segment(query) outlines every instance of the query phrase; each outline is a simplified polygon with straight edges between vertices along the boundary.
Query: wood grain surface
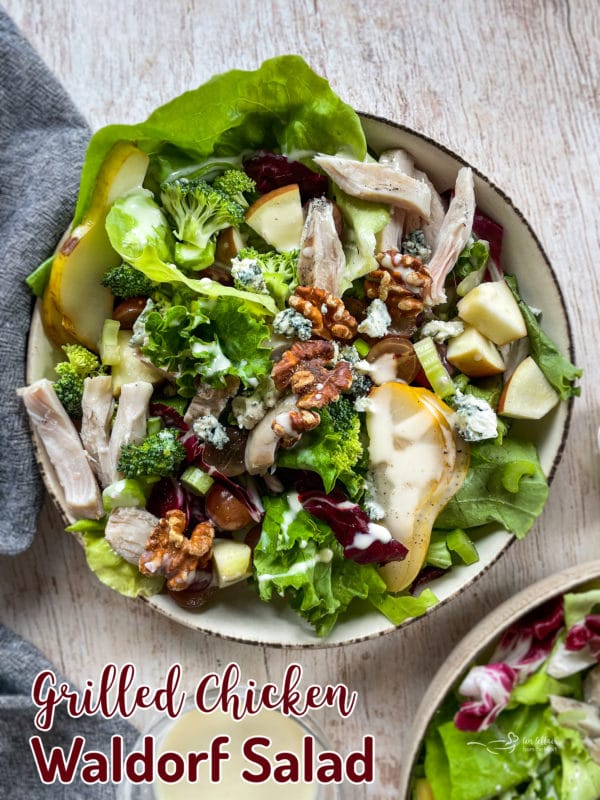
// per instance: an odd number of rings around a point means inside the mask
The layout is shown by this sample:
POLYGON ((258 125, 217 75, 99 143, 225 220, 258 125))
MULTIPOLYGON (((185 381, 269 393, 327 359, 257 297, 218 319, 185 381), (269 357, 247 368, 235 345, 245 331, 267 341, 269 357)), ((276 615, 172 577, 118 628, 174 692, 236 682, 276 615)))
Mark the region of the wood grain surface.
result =
POLYGON ((598 193, 600 188, 599 65, 600 17, 596 0, 377 0, 306 0, 146 0, 145 4, 116 0, 91 3, 80 0, 5 0, 5 7, 69 91, 93 128, 115 121, 132 122, 142 119, 156 106, 216 73, 233 67, 254 68, 266 57, 288 52, 301 53, 353 107, 405 123, 443 143, 474 163, 508 194, 533 224, 559 277, 570 312, 578 361, 586 370, 582 397, 576 402, 568 444, 543 515, 525 541, 517 544, 468 593, 409 629, 369 642, 335 650, 294 652, 229 643, 188 631, 101 586, 87 569, 82 551, 62 529, 55 510, 45 505, 33 549, 19 557, 0 559, 1 620, 32 641, 77 684, 95 676, 106 661, 135 662, 141 679, 156 685, 172 662, 181 662, 189 689, 201 675, 234 660, 240 663, 245 677, 277 680, 291 660, 301 663, 310 682, 345 683, 359 692, 358 707, 344 723, 334 713, 317 716, 333 743, 342 753, 359 746, 365 732, 376 736, 377 768, 376 783, 349 796, 392 799, 411 722, 428 682, 451 648, 484 614, 528 583, 572 564, 600 556, 600 488, 597 431, 600 420, 598 377, 600 309, 598 193))

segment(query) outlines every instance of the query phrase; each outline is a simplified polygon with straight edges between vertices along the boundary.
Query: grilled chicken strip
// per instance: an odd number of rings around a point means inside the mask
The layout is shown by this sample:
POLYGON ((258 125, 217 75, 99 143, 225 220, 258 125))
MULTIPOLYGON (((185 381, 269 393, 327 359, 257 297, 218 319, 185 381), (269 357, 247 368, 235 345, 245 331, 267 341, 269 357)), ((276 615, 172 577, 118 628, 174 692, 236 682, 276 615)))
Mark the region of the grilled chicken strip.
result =
POLYGON ((76 429, 59 400, 50 381, 46 379, 42 379, 19 391, 34 429, 39 436, 63 490, 67 508, 75 516, 90 519, 100 519, 104 514, 98 485, 76 429))
POLYGON ((439 239, 440 232, 445 216, 445 210, 440 196, 427 174, 419 170, 415 170, 414 176, 419 180, 423 181, 429 188, 431 193, 431 199, 430 220, 422 222, 422 228, 427 246, 431 249, 432 253, 436 250, 439 239))
POLYGON ((109 443, 108 464, 108 473, 107 478, 110 484, 119 479, 117 466, 122 446, 129 443, 140 444, 146 436, 149 403, 153 390, 152 384, 144 381, 140 381, 122 385, 118 408, 109 443))
POLYGON ((323 169, 332 180, 347 194, 369 201, 386 203, 413 212, 426 219, 430 217, 431 192, 426 184, 401 172, 393 166, 388 164, 360 162, 333 156, 322 156, 314 157, 314 162, 323 169))
POLYGON ((110 425, 112 417, 114 404, 112 392, 112 381, 110 376, 99 376, 85 379, 82 401, 82 412, 81 439, 102 488, 110 484, 109 475, 110 471, 109 450, 110 425))
POLYGON ((145 550, 145 545, 158 522, 158 518, 143 508, 116 508, 109 516, 105 531, 105 538, 113 550, 131 564, 138 565, 139 559, 145 550))
MULTIPOLYGON (((390 222, 378 235, 377 247, 379 252, 394 249, 400 250, 406 222, 407 212, 399 207, 393 207, 390 222)), ((408 153, 401 149, 386 150, 379 156, 379 163, 389 166, 410 177, 414 177, 414 162, 408 153)))
POLYGON ((338 297, 341 280, 345 272, 346 261, 342 245, 336 228, 333 203, 323 197, 311 200, 309 206, 301 237, 298 265, 298 277, 300 285, 312 286, 322 289, 338 297))
POLYGON ((432 278, 429 300, 430 305, 434 306, 445 302, 446 298, 444 284, 446 277, 455 264, 461 252, 466 245, 471 234, 475 208, 475 198, 472 171, 469 167, 464 167, 459 170, 455 186, 455 194, 451 201, 440 230, 438 244, 427 266, 432 278))
POLYGON ((238 391, 240 384, 239 378, 229 375, 225 379, 225 387, 215 388, 207 384, 200 385, 185 414, 184 420, 187 424, 191 425, 201 416, 213 415, 218 419, 225 408, 228 402, 238 391))

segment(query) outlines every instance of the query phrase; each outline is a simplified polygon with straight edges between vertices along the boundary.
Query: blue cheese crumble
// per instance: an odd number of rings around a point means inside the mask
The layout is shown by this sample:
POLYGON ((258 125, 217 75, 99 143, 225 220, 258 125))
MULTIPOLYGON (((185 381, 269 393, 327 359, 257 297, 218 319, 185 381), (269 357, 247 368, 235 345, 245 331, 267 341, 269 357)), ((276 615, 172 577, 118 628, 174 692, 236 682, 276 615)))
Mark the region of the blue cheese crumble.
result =
POLYGON ((456 426, 459 434, 466 442, 474 442, 496 438, 498 434, 497 426, 498 422, 496 414, 488 402, 481 398, 457 390, 453 398, 452 404, 456 413, 456 426))
POLYGON ((253 429, 263 418, 266 414, 268 410, 274 407, 279 399, 280 395, 271 378, 267 377, 262 379, 258 388, 252 393, 248 395, 239 395, 232 400, 232 411, 237 423, 239 427, 248 430, 253 429))
POLYGON ((223 449, 229 441, 229 437, 224 427, 214 415, 210 414, 198 418, 193 424, 193 428, 194 432, 200 441, 214 445, 219 450, 223 449))
POLYGON ((132 335, 129 341, 129 346, 133 348, 145 346, 148 342, 148 338, 146 332, 145 327, 147 319, 150 313, 155 307, 154 302, 150 299, 148 299, 144 308, 133 324, 132 331, 132 335))
POLYGON ((275 333, 285 336, 287 338, 297 338, 302 341, 307 341, 311 338, 312 332, 312 322, 294 309, 288 308, 278 313, 273 320, 273 329, 275 333))
POLYGON ((437 343, 443 343, 448 339, 458 336, 464 332, 464 325, 462 321, 458 320, 446 322, 442 320, 431 320, 424 325, 421 330, 422 337, 431 337, 437 343))
POLYGON ((268 294, 268 290, 264 278, 262 271, 257 262, 251 259, 240 259, 236 258, 232 261, 231 274, 234 280, 235 287, 239 289, 253 291, 259 293, 268 294))
POLYGON ((384 302, 378 298, 372 301, 367 310, 367 316, 358 326, 358 331, 373 338, 381 338, 387 334, 389 326, 391 323, 391 317, 384 302))
POLYGON ((423 230, 419 229, 414 229, 402 243, 402 253, 418 258, 425 264, 430 259, 432 252, 427 244, 423 230))

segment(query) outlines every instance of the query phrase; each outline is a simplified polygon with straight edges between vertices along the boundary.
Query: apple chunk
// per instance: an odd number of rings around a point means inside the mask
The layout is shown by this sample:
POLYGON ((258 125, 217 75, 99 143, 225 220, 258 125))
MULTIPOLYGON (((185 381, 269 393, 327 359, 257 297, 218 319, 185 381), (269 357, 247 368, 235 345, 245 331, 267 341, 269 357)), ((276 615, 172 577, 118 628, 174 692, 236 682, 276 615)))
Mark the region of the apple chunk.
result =
POLYGON ((466 322, 473 326, 482 334, 497 345, 503 345, 527 336, 527 332, 524 320, 518 305, 505 281, 484 282, 468 292, 457 305, 459 316, 466 322))
POLYGON ((245 217, 247 224, 254 230, 268 243, 281 252, 299 249, 304 221, 302 206, 298 184, 290 184, 274 190, 264 195, 247 210, 245 217))
POLYGON ((218 236, 216 245, 215 260, 229 267, 232 261, 245 246, 245 243, 240 232, 235 227, 230 227, 221 231, 218 236))
POLYGON ((215 539, 213 543, 213 562, 218 584, 220 588, 245 580, 252 574, 251 565, 251 559, 252 551, 247 544, 233 540, 215 539))
POLYGON ((547 380, 539 367, 531 357, 526 357, 518 366, 506 384, 501 395, 498 406, 498 413, 512 418, 523 419, 539 419, 546 415, 559 401, 559 396, 547 380))
POLYGON ((467 326, 463 333, 449 340, 446 357, 448 361, 467 376, 472 377, 490 376, 504 372, 505 366, 502 356, 493 343, 473 327, 467 326))

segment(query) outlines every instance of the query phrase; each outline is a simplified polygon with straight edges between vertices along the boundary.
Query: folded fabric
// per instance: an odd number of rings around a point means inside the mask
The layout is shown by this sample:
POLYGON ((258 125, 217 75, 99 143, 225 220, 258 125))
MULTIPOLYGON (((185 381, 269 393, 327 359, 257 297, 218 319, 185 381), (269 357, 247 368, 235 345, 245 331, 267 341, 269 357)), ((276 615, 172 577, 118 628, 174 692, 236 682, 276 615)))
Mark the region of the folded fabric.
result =
POLYGON ((74 209, 80 172, 91 131, 63 89, 4 12, 0 9, 0 363, 2 367, 3 396, 0 405, 0 450, 11 457, 0 461, 0 554, 16 554, 31 546, 43 492, 32 449, 28 425, 15 389, 24 384, 27 336, 32 308, 32 297, 23 280, 38 264, 49 256, 69 223, 74 209))
POLYGON ((116 789, 113 784, 99 784, 85 785, 76 779, 70 784, 55 783, 44 785, 40 779, 29 743, 30 737, 36 735, 41 737, 46 755, 54 747, 61 747, 67 754, 76 735, 86 737, 85 750, 97 750, 109 755, 111 736, 118 735, 123 736, 125 753, 131 749, 138 735, 133 727, 118 717, 106 720, 97 715, 91 717, 83 716, 77 719, 70 718, 62 705, 57 708, 53 725, 48 732, 39 732, 34 725, 34 718, 38 709, 32 701, 31 692, 35 676, 42 670, 52 670, 60 682, 65 681, 37 649, 0 624, 0 797, 19 800, 108 800, 115 797, 116 789))

